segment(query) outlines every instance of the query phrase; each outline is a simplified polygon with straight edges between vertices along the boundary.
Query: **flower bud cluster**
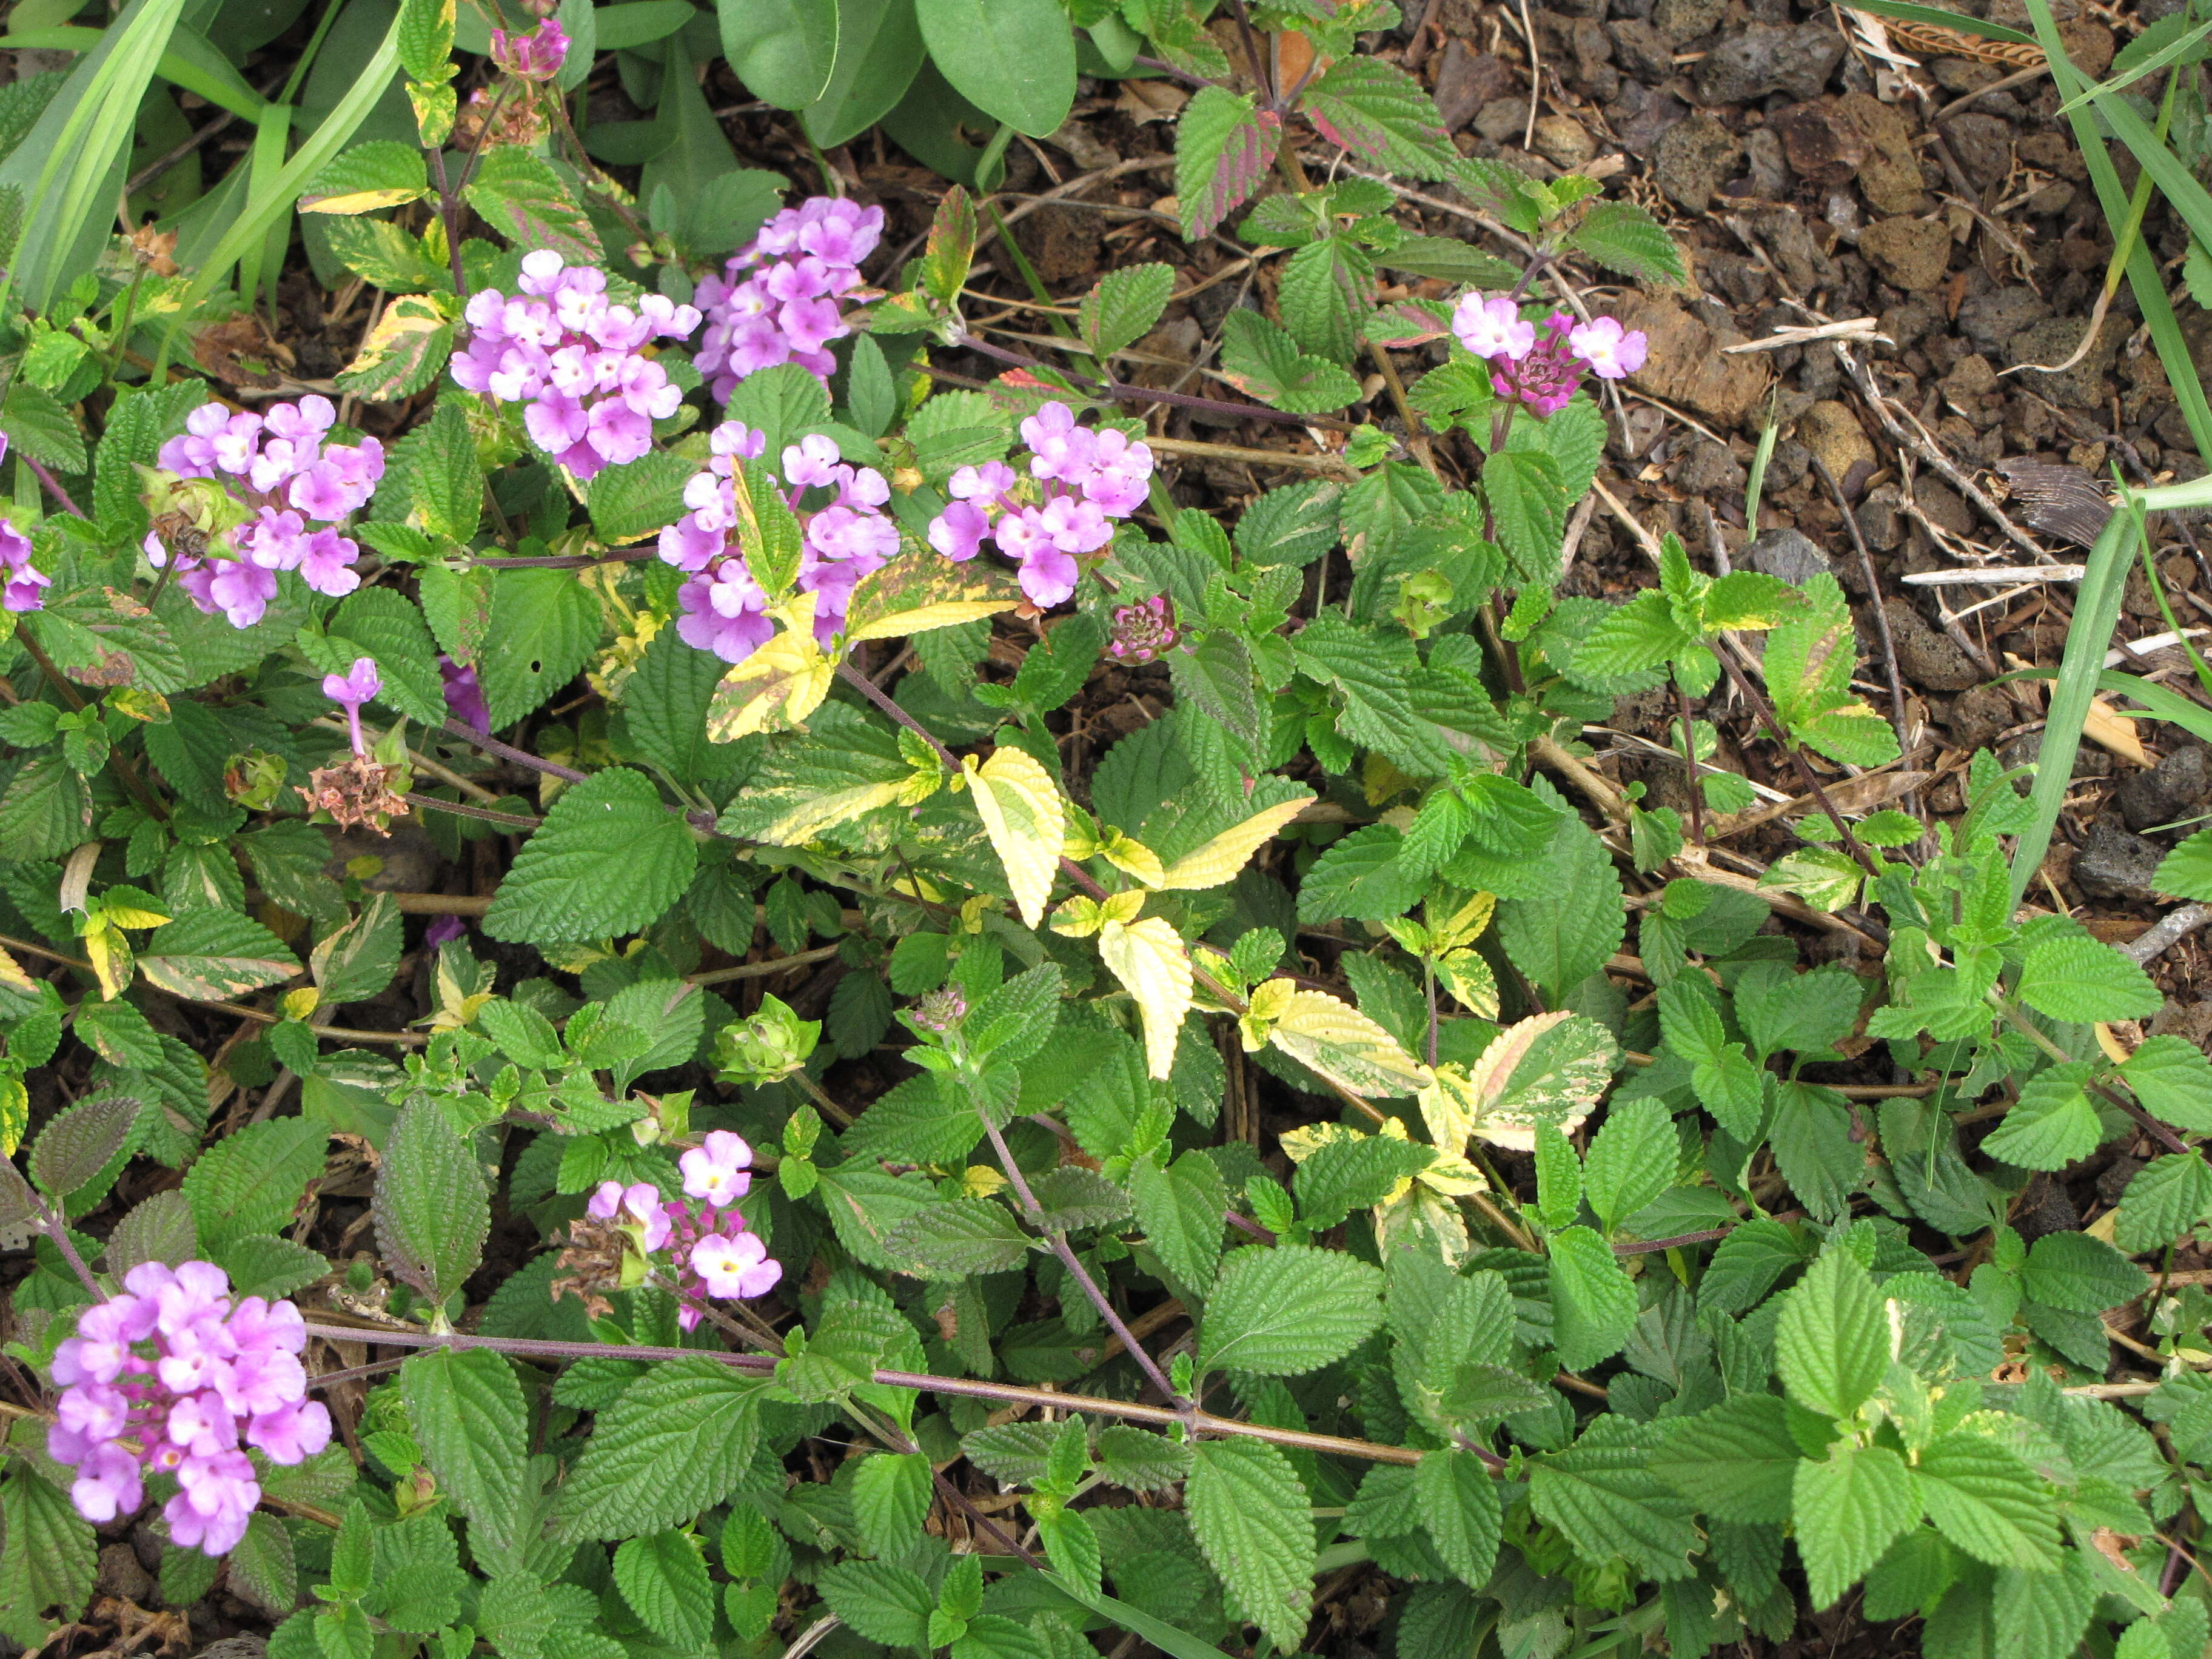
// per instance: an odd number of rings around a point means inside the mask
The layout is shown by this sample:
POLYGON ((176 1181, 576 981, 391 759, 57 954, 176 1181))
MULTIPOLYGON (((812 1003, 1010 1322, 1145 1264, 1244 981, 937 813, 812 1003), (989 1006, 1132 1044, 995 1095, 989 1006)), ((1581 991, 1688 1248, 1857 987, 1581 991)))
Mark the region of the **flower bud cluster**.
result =
MULTIPOLYGON (((752 1298, 764 1294, 781 1280, 782 1270, 733 1205, 750 1189, 751 1151, 744 1139, 729 1131, 714 1131, 679 1158, 684 1193, 698 1205, 665 1200, 650 1183, 601 1182, 586 1206, 591 1218, 634 1230, 640 1249, 647 1255, 667 1249, 678 1287, 688 1297, 752 1298)), ((679 1325, 687 1332, 696 1327, 702 1315, 689 1302, 678 1312, 679 1325)))
POLYGON ((1508 295, 1486 299, 1479 293, 1469 293, 1460 301, 1453 317, 1453 332, 1469 352, 1491 365, 1493 390, 1500 398, 1519 402, 1539 417, 1552 415, 1571 400, 1586 371, 1606 380, 1621 380, 1640 369, 1647 358, 1647 338, 1642 331, 1626 331, 1619 320, 1607 315, 1580 325, 1565 312, 1555 312, 1539 325, 1522 320, 1517 302, 1508 295))
POLYGON ((149 532, 143 550, 157 570, 174 561, 175 582, 205 614, 222 613, 237 629, 258 623, 277 590, 277 573, 296 570, 312 590, 334 598, 348 594, 360 585, 354 566, 360 548, 333 526, 368 502, 385 471, 384 449, 377 438, 365 437, 358 446, 325 445, 337 413, 328 398, 311 395, 258 415, 210 403, 191 412, 185 433, 166 442, 157 457, 160 468, 181 478, 217 480, 254 517, 234 534, 236 557, 216 558, 212 543, 196 551, 173 547, 158 529, 149 532))
MULTIPOLYGON (((685 641, 733 664, 743 660, 773 635, 775 626, 765 613, 769 600, 745 561, 739 535, 742 520, 734 479, 742 465, 764 454, 766 435, 738 422, 728 422, 711 434, 709 471, 695 475, 686 487, 687 515, 659 534, 659 558, 691 578, 679 589, 678 632, 685 641)), ((881 472, 843 464, 833 440, 811 434, 782 450, 779 476, 765 475, 802 521, 803 545, 796 586, 816 596, 815 635, 825 647, 842 625, 854 585, 899 552, 897 526, 883 512, 891 492, 881 472)))
POLYGON ((158 1262, 141 1262, 125 1277, 125 1293, 87 1309, 54 1356, 53 1377, 64 1388, 46 1447, 56 1461, 76 1469, 72 1500, 86 1519, 103 1525, 140 1507, 144 1471, 173 1475, 180 1489, 162 1509, 173 1542, 215 1556, 237 1547, 262 1492, 240 1441, 278 1464, 295 1464, 325 1449, 332 1431, 326 1407, 305 1399, 304 1322, 295 1305, 251 1297, 232 1303, 228 1276, 212 1263, 189 1261, 173 1270, 158 1262))
POLYGON ((644 349, 655 338, 684 338, 699 326, 700 313, 654 293, 642 295, 635 307, 608 301, 605 274, 591 267, 568 267, 558 253, 540 249, 525 256, 516 295, 485 289, 471 296, 465 314, 473 333, 451 362, 451 372, 460 386, 500 403, 525 403, 524 423, 532 442, 583 482, 605 467, 636 462, 652 448, 652 422, 674 415, 684 394, 644 349))
POLYGON ((860 265, 878 246, 884 211, 841 198, 815 198, 771 217, 750 242, 730 258, 722 275, 701 280, 696 295, 708 324, 696 360, 718 402, 726 402, 740 380, 761 369, 791 361, 826 380, 835 367, 826 346, 851 331, 843 319, 841 301, 862 285, 860 265))
POLYGON ((1053 401, 1021 422, 1020 432, 1030 450, 1029 473, 1036 486, 1022 485, 1012 468, 998 462, 957 469, 949 483, 953 501, 930 525, 927 538, 944 556, 961 562, 973 557, 987 538, 1019 564, 1022 591, 1035 605, 1049 608, 1072 596, 1079 573, 1077 556, 1103 550, 1113 538, 1112 521, 1127 518, 1146 500, 1154 459, 1149 447, 1112 429, 1080 428, 1067 405, 1053 401))

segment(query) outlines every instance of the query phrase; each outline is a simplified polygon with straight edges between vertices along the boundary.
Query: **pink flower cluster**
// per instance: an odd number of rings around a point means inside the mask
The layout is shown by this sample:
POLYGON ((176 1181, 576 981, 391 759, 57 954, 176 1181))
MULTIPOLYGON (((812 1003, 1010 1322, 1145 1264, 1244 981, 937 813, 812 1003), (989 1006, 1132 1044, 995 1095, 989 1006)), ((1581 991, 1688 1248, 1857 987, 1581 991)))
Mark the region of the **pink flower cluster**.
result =
MULTIPOLYGON (((700 1204, 696 1211, 683 1201, 665 1200, 650 1183, 623 1184, 611 1180, 600 1183, 586 1207, 592 1218, 636 1228, 639 1247, 647 1255, 669 1249, 678 1287, 691 1297, 751 1298, 765 1293, 781 1279, 781 1264, 768 1257, 763 1242, 749 1230, 733 1202, 750 1189, 750 1149, 742 1138, 729 1131, 713 1131, 679 1158, 684 1192, 700 1204)), ((702 1316, 697 1307, 686 1304, 678 1312, 679 1325, 686 1331, 695 1328, 702 1316)))
MULTIPOLYGON (((695 475, 686 487, 687 515, 660 532, 659 551, 661 560, 692 577, 679 588, 678 631, 685 641, 733 664, 742 661, 775 633, 765 612, 769 600, 744 562, 738 539, 739 515, 732 478, 743 462, 763 456, 766 435, 738 422, 728 422, 711 434, 709 471, 695 475)), ((890 496, 889 484, 879 471, 843 464, 833 440, 811 434, 781 452, 780 485, 803 522, 803 549, 797 586, 816 596, 815 635, 825 647, 842 625, 854 585, 896 556, 901 545, 896 525, 882 511, 890 496), (810 491, 828 492, 821 506, 801 509, 810 491)))
MULTIPOLYGON (((237 629, 258 623, 277 591, 276 573, 296 569, 309 587, 327 596, 341 597, 358 587, 357 544, 332 526, 368 502, 385 471, 384 451, 379 440, 366 436, 359 446, 324 446, 337 414, 329 399, 312 394, 294 404, 275 405, 264 416, 205 404, 187 416, 185 432, 163 445, 157 459, 161 469, 184 478, 226 479, 231 494, 258 514, 235 537, 239 556, 221 560, 188 552, 176 555, 176 582, 207 615, 220 611, 237 629)), ((143 550, 156 569, 168 563, 172 551, 157 530, 146 537, 143 550)))
POLYGON ((850 331, 842 317, 841 300, 862 284, 859 266, 878 246, 884 217, 883 210, 833 198, 816 198, 776 214, 726 264, 724 275, 702 279, 696 294, 708 322, 696 362, 718 401, 726 403, 739 380, 761 369, 791 361, 826 380, 835 367, 826 345, 850 331))
POLYGON ((1571 400, 1585 370, 1606 380, 1621 380, 1642 368, 1647 356, 1647 337, 1642 331, 1625 331, 1619 319, 1603 316, 1579 325, 1565 312, 1555 312, 1540 325, 1523 320, 1514 299, 1503 295, 1486 300, 1477 292, 1462 297, 1453 315, 1453 332, 1470 353, 1486 361, 1492 370, 1492 387, 1500 398, 1518 401, 1540 417, 1551 415, 1571 400))
POLYGON ((1028 471, 1042 486, 1042 500, 1018 488, 1016 472, 1002 462, 961 467, 950 478, 951 505, 930 524, 927 538, 937 550, 957 562, 972 558, 987 538, 1018 562, 1024 594, 1040 608, 1061 604, 1072 595, 1079 573, 1075 556, 1097 551, 1112 541, 1112 520, 1126 518, 1145 501, 1154 461, 1149 447, 1115 430, 1080 428, 1068 406, 1053 401, 1021 423, 1020 431, 1031 453, 1028 471))
POLYGON ((636 462, 651 448, 653 422, 675 414, 683 392, 643 349, 656 337, 686 337, 699 325, 699 312, 656 294, 643 295, 635 308, 608 302, 605 274, 591 267, 568 267, 558 253, 540 249, 525 256, 516 296, 486 289, 472 295, 464 313, 472 335, 450 362, 454 380, 463 387, 501 403, 525 403, 525 427, 533 444, 585 482, 605 467, 636 462))
POLYGON ((550 81, 559 73, 571 43, 559 22, 549 18, 530 32, 490 31, 490 55, 498 67, 518 78, 529 81, 550 81))
MULTIPOLYGON (((43 589, 51 585, 51 579, 31 565, 33 550, 30 539, 7 520, 0 517, 0 606, 11 613, 42 609, 44 601, 43 589)), ((7 434, 0 431, 0 459, 4 459, 8 447, 7 434)))
POLYGON ((221 1556, 239 1544, 262 1492, 240 1438, 277 1464, 297 1464, 329 1443, 331 1425, 325 1406, 305 1401, 304 1324, 295 1305, 252 1297, 232 1304, 227 1274, 211 1263, 189 1261, 176 1268, 146 1261, 130 1269, 124 1294, 86 1310, 54 1356, 53 1376, 64 1389, 46 1448, 58 1462, 78 1469, 71 1496, 80 1514, 100 1525, 137 1510, 143 1500, 142 1471, 172 1474, 181 1490, 163 1506, 172 1542, 221 1556))

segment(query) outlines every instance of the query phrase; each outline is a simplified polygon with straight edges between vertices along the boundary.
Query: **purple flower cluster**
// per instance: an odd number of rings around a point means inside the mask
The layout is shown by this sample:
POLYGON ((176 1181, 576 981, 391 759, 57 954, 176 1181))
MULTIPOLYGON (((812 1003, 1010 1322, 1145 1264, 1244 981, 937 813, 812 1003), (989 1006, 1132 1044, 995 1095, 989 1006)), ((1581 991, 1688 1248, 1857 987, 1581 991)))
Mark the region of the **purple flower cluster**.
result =
MULTIPOLYGON (((236 629, 257 624, 277 592, 276 573, 295 569, 312 590, 336 598, 358 587, 357 545, 333 526, 368 502, 385 472, 385 456, 379 440, 366 436, 359 446, 324 446, 337 414, 329 399, 312 394, 294 404, 277 404, 263 416, 205 404, 187 416, 185 432, 162 446, 158 465, 181 478, 224 479, 232 495, 257 515, 236 534, 237 557, 222 559, 184 551, 175 554, 175 582, 205 614, 222 613, 236 629)), ((148 532, 143 550, 157 569, 169 563, 173 552, 158 531, 148 532)))
POLYGON ((1161 593, 1114 610, 1107 654, 1119 663, 1134 665, 1152 663, 1174 647, 1179 636, 1175 626, 1172 603, 1168 596, 1161 593))
POLYGON ((359 757, 368 753, 360 724, 360 708, 381 693, 382 683, 374 659, 364 657, 355 659, 348 674, 326 673, 320 684, 325 696, 345 709, 353 752, 359 757))
POLYGON ((952 502, 930 525, 927 538, 939 552, 958 562, 972 558, 987 538, 1018 562, 1024 594, 1040 608, 1061 604, 1073 594, 1079 573, 1076 556, 1097 551, 1112 541, 1111 520, 1127 518, 1146 500, 1154 459, 1149 447, 1116 430, 1080 428, 1068 406, 1053 401, 1021 422, 1020 431, 1030 451, 1029 474, 1042 486, 1041 497, 1018 486, 1016 472, 1002 462, 959 468, 949 482, 952 502))
POLYGON ((468 344, 453 357, 450 369, 459 386, 499 403, 526 403, 525 426, 533 444, 585 482, 605 467, 637 461, 651 449, 653 422, 675 414, 683 394, 644 349, 656 337, 687 337, 700 324, 699 312, 656 294, 643 295, 635 308, 608 302, 605 274, 591 267, 568 267, 558 253, 540 249, 525 256, 516 296, 486 289, 471 295, 464 315, 472 331, 468 344))
POLYGON ((1500 398, 1518 401, 1539 416, 1549 416, 1572 399, 1585 370, 1606 380, 1622 380, 1643 368, 1649 346, 1642 331, 1626 331, 1617 319, 1601 316, 1580 325, 1565 312, 1554 312, 1540 325, 1522 319, 1517 304, 1508 295, 1485 299, 1477 292, 1462 298, 1452 318, 1454 333, 1470 353, 1486 361, 1492 370, 1492 387, 1500 398))
POLYGON ((87 1309, 54 1356, 53 1376, 64 1389, 46 1448, 58 1462, 78 1469, 71 1496, 80 1514, 100 1525, 137 1510, 143 1500, 142 1471, 172 1474, 181 1489, 163 1508, 173 1542, 219 1556, 237 1546, 262 1492, 240 1439, 279 1464, 296 1464, 324 1449, 331 1435, 325 1406, 305 1401, 304 1322, 293 1304, 247 1297, 233 1305, 228 1276, 212 1263, 189 1261, 173 1270, 158 1262, 140 1263, 125 1277, 126 1293, 87 1309))
MULTIPOLYGON (((678 1158, 686 1194, 698 1200, 698 1210, 682 1201, 665 1200, 649 1183, 602 1182, 586 1206, 592 1218, 636 1229, 638 1245, 646 1255, 669 1249, 679 1289, 691 1297, 750 1298, 763 1295, 781 1279, 782 1270, 733 1205, 750 1190, 750 1148, 742 1138, 729 1131, 714 1131, 678 1158)), ((702 1316, 698 1308, 687 1304, 678 1311, 678 1322, 686 1332, 696 1328, 702 1316)))
POLYGON ((884 221, 884 210, 840 198, 816 198, 776 214, 726 264, 724 276, 702 278, 696 293, 708 323, 696 361, 718 402, 726 402, 739 380, 761 369, 791 361, 826 380, 835 367, 826 345, 848 333, 839 301, 862 284, 859 266, 877 246, 884 221))
MULTIPOLYGON (((684 498, 692 511, 659 533, 659 556, 691 578, 679 588, 678 631, 685 641, 733 664, 743 660, 775 633, 765 611, 769 600, 744 560, 738 538, 740 520, 732 479, 743 462, 762 457, 766 435, 738 422, 728 422, 711 434, 709 470, 691 477, 684 498)), ((803 523, 803 550, 796 586, 816 597, 815 635, 825 647, 842 625, 854 586, 899 552, 897 526, 882 511, 890 496, 890 485, 878 471, 842 464, 833 440, 811 434, 781 452, 780 487, 803 523), (820 505, 803 508, 811 491, 820 505)))
MULTIPOLYGON (((11 612, 35 611, 43 608, 43 589, 51 585, 51 579, 31 565, 33 550, 30 539, 8 520, 0 517, 0 606, 11 612)), ((8 447, 7 434, 0 431, 0 459, 4 459, 8 447)))
POLYGON ((530 32, 490 31, 490 54, 495 64, 507 73, 526 81, 550 81, 558 74, 570 46, 568 35, 557 21, 548 18, 530 32))

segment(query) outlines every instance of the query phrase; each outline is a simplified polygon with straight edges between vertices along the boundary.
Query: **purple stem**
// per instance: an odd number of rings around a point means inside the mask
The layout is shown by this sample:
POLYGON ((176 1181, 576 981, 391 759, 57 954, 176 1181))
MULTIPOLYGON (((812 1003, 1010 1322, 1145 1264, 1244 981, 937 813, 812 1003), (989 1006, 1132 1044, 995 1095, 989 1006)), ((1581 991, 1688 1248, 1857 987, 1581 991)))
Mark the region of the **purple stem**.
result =
POLYGON ((68 513, 82 519, 86 517, 68 493, 43 465, 19 447, 16 452, 19 458, 28 466, 45 488, 68 513))
POLYGON ((447 733, 496 757, 572 783, 585 781, 586 774, 528 753, 478 732, 456 719, 447 718, 442 729, 447 733))

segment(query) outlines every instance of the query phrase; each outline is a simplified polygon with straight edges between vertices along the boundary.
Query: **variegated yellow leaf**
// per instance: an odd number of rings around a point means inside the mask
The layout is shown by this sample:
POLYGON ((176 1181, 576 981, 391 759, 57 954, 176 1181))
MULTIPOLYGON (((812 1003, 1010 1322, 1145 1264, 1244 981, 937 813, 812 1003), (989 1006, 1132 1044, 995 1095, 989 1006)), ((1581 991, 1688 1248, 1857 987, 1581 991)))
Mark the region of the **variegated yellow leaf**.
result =
POLYGON ((1455 1267, 1466 1260, 1473 1246, 1457 1204, 1425 1176, 1372 1210, 1378 1248, 1387 1261, 1393 1251, 1406 1249, 1434 1254, 1455 1267))
POLYGON ((1171 890, 1199 890, 1221 885, 1234 879, 1258 848, 1287 825, 1312 799, 1308 796, 1274 805, 1215 836, 1194 851, 1179 859, 1166 869, 1158 885, 1171 890))
POLYGON ((1158 854, 1142 843, 1116 830, 1107 830, 1097 851, 1111 864, 1149 887, 1158 888, 1164 884, 1164 870, 1158 854))
POLYGON ((1190 965, 1181 939, 1171 924, 1161 917, 1146 917, 1130 923, 1107 921, 1098 933, 1101 957, 1138 1005, 1143 1025, 1149 1076, 1165 1079, 1171 1071, 1179 1028, 1192 1003, 1190 965))
POLYGON ((1279 978, 1268 980, 1254 988, 1248 997, 1245 1012, 1239 1018, 1240 1034, 1244 1051, 1251 1054, 1267 1046, 1276 1024, 1287 1011, 1297 988, 1292 981, 1279 978))
POLYGON ((846 639, 849 642, 908 636, 987 617, 1017 607, 1024 599, 1013 572, 980 560, 957 564, 928 550, 903 553, 856 583, 847 613, 846 639))
POLYGON ((814 839, 836 825, 881 807, 900 802, 908 787, 908 780, 893 780, 836 790, 803 800, 762 830, 760 839, 774 845, 795 846, 814 839))
POLYGON ((1430 936, 1434 949, 1441 952, 1469 945, 1486 930, 1495 911, 1496 895, 1477 891, 1440 918, 1433 908, 1428 911, 1430 936))
POLYGON ((27 1087, 21 1078, 0 1076, 0 1157, 11 1157, 19 1148, 28 1125, 29 1103, 27 1087))
POLYGON ((1342 1140, 1354 1140, 1364 1138, 1362 1132, 1341 1123, 1322 1122, 1301 1126, 1284 1132, 1279 1136, 1279 1144, 1294 1165, 1302 1164, 1322 1146, 1342 1140))
POLYGON ((1033 928, 1041 924, 1066 836, 1065 805, 1053 778, 1032 756, 1012 744, 1002 744, 979 767, 971 757, 963 760, 963 769, 984 827, 1006 872, 1009 885, 1024 924, 1033 928))
POLYGON ((37 982, 21 965, 15 957, 3 948, 0 948, 0 984, 27 994, 36 994, 37 982))
POLYGON ((118 928, 105 921, 94 924, 83 937, 83 945, 100 987, 103 1000, 112 1000, 130 985, 134 974, 134 957, 131 945, 118 928))
POLYGON ((1267 1034, 1269 1042, 1350 1093, 1363 1096, 1413 1096, 1430 1084, 1432 1073, 1403 1049, 1382 1026, 1352 1006, 1326 994, 1295 988, 1267 1034))
POLYGON ((422 189, 407 187, 389 187, 362 190, 333 195, 300 198, 297 205, 300 212, 343 216, 356 216, 380 209, 397 206, 420 199, 426 193, 422 189))
POLYGON ((1481 1054, 1462 1080, 1451 1067, 1438 1072, 1436 1086, 1422 1094, 1420 1104, 1436 1144, 1450 1150, 1462 1149, 1470 1135, 1512 1151, 1534 1152, 1535 1125, 1550 1122, 1570 1133, 1584 1121, 1611 1080, 1617 1050, 1611 1035, 1594 1020, 1561 1010, 1522 1019, 1500 1034, 1481 1054))
POLYGON ((1452 996, 1471 1012, 1484 1019, 1496 1019, 1499 1011, 1498 994, 1493 973, 1487 961, 1473 950, 1462 948, 1450 951, 1436 963, 1436 970, 1452 996))
POLYGON ((726 744, 755 733, 799 728, 826 698, 835 673, 835 663, 823 652, 810 631, 786 629, 727 672, 712 695, 705 722, 709 741, 726 744))

